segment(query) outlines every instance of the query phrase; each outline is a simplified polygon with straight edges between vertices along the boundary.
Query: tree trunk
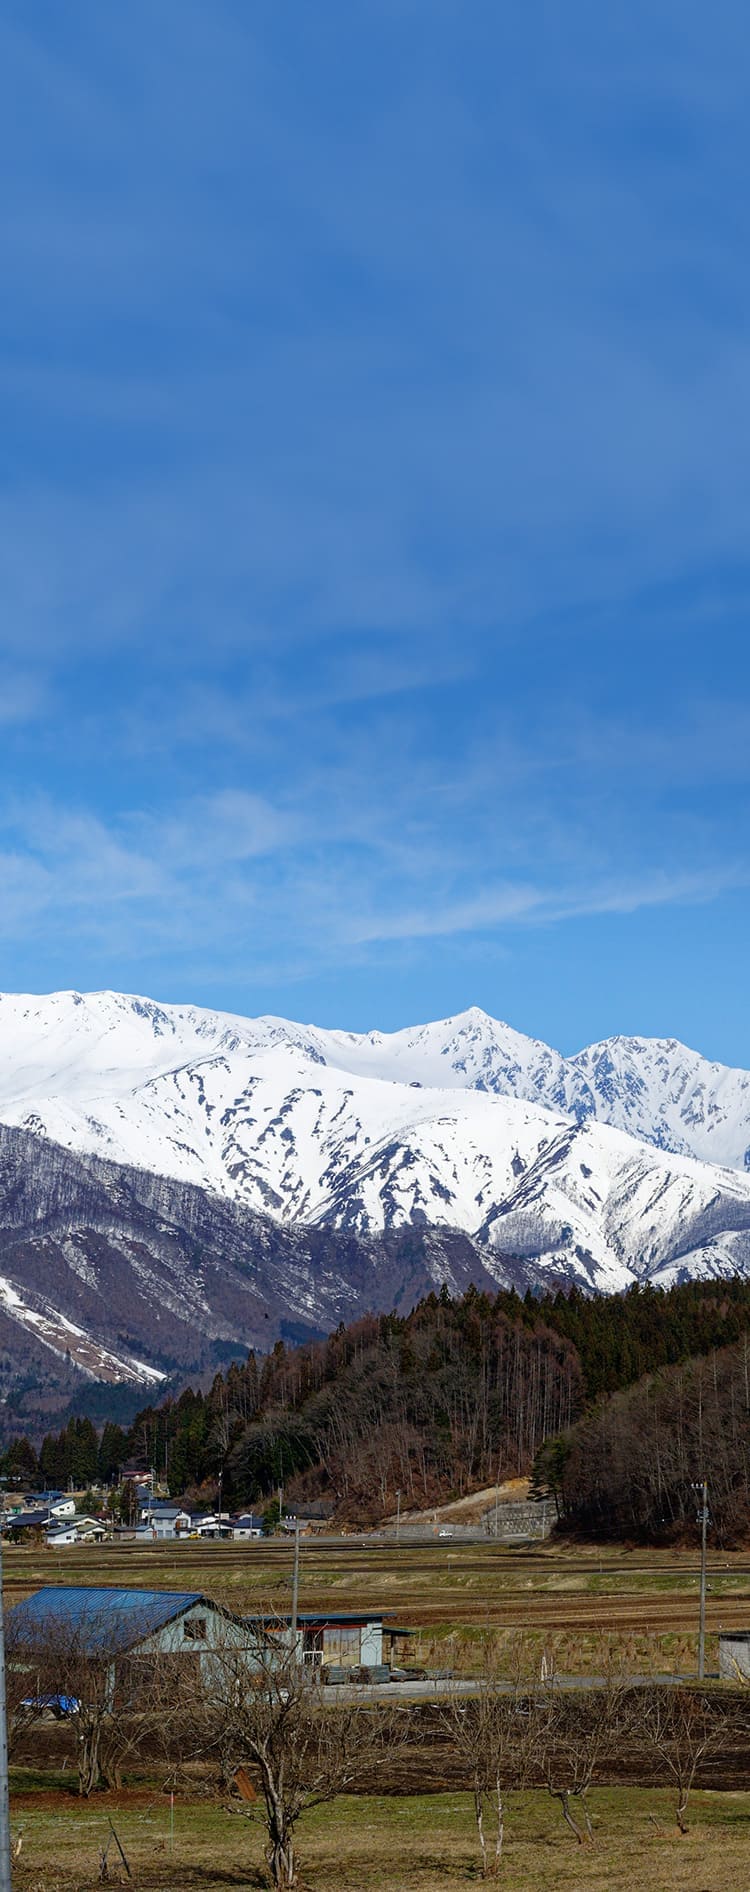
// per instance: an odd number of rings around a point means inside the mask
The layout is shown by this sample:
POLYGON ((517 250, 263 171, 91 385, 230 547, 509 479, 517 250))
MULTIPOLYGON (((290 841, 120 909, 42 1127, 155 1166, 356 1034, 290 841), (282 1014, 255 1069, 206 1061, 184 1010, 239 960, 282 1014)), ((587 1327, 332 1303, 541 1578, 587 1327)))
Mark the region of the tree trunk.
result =
POLYGON ((78 1766, 79 1794, 87 1798, 98 1787, 100 1776, 100 1730, 96 1725, 79 1731, 77 1756, 78 1766))
POLYGON ((268 1846, 266 1855, 273 1885, 280 1892, 292 1892, 298 1884, 297 1864, 294 1847, 294 1826, 287 1818, 282 1795, 268 1776, 266 1770, 265 1793, 267 1816, 268 1846))
POLYGON ((563 1818, 570 1828, 579 1844, 583 1844, 584 1836, 582 1831, 573 1819, 570 1809, 570 1795, 568 1790, 555 1790, 550 1787, 548 1790, 553 1798, 557 1798, 560 1802, 563 1818))
POLYGON ((474 1795, 475 1815, 478 1835, 482 1858, 482 1877, 488 1877, 486 1843, 484 1833, 483 1810, 483 1797, 480 1789, 475 1789, 474 1795))
POLYGON ((588 1808, 587 1800, 585 1796, 585 1791, 580 1794, 580 1804, 585 1823, 587 1836, 590 1841, 593 1841, 594 1835, 588 1808))
POLYGON ((293 1892, 293 1888, 297 1887, 298 1881, 293 1839, 292 1834, 285 1837, 271 1835, 269 1842, 267 1857, 273 1885, 280 1892, 293 1892))
POLYGON ((499 1875, 504 1837, 504 1807, 501 1784, 498 1778, 496 1782, 496 1826, 495 1849, 495 1874, 499 1875))

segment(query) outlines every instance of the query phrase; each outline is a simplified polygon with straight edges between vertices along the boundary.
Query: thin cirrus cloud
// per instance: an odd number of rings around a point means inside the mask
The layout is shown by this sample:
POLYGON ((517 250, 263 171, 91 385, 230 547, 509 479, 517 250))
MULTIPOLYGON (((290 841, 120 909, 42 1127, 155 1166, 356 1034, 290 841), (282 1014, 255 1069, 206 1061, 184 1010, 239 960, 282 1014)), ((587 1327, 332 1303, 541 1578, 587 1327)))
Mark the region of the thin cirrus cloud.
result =
MULTIPOLYGON (((215 959, 213 975, 220 979, 222 957, 241 928, 247 954, 246 974, 262 973, 275 935, 286 942, 278 964, 293 977, 305 960, 334 965, 342 952, 364 950, 386 942, 410 942, 556 923, 589 914, 632 914, 650 906, 695 906, 749 883, 744 866, 671 874, 656 871, 639 877, 590 876, 588 883, 497 879, 451 899, 435 890, 437 855, 424 858, 422 847, 398 837, 367 835, 367 845, 353 852, 351 834, 340 830, 338 848, 323 847, 300 813, 287 814, 240 792, 209 798, 196 797, 164 821, 141 814, 127 816, 115 830, 85 815, 40 804, 6 816, 4 826, 21 844, 0 854, 0 929, 7 940, 22 935, 30 922, 44 920, 68 936, 93 932, 101 940, 119 932, 126 959, 170 947, 176 964, 210 933, 215 959), (417 883, 421 899, 408 898, 417 883)), ((451 860, 443 853, 441 877, 467 878, 467 864, 458 851, 451 860)))
POLYGON ((494 886, 472 899, 423 910, 413 909, 360 921, 353 920, 347 932, 353 943, 447 937, 495 930, 499 925, 542 925, 594 915, 631 914, 656 906, 688 907, 713 900, 722 892, 746 888, 750 883, 750 869, 739 864, 719 871, 669 876, 665 873, 619 883, 605 879, 599 884, 578 887, 519 885, 494 886))

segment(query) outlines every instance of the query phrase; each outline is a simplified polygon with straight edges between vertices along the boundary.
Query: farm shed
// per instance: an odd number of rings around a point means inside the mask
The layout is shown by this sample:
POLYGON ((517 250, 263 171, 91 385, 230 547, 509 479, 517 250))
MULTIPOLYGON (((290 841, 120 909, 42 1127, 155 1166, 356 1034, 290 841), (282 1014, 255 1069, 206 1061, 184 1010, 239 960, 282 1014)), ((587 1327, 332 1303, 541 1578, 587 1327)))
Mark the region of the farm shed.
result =
POLYGON ((174 1659, 177 1678, 182 1664, 196 1665, 209 1680, 212 1658, 228 1646, 251 1651, 248 1627, 201 1593, 127 1589, 115 1587, 45 1586, 8 1611, 9 1638, 16 1660, 24 1664, 57 1638, 79 1648, 86 1657, 111 1659, 109 1686, 114 1698, 119 1678, 136 1661, 152 1662, 157 1656, 174 1659))
MULTIPOLYGON (((407 1636, 410 1632, 386 1626, 383 1615, 355 1612, 300 1612, 298 1616, 299 1648, 303 1663, 313 1667, 357 1668, 363 1666, 374 1668, 390 1662, 397 1639, 407 1636)), ((285 1614, 275 1618, 257 1619, 249 1625, 257 1639, 278 1634, 288 1636, 291 1631, 291 1615, 285 1614)))

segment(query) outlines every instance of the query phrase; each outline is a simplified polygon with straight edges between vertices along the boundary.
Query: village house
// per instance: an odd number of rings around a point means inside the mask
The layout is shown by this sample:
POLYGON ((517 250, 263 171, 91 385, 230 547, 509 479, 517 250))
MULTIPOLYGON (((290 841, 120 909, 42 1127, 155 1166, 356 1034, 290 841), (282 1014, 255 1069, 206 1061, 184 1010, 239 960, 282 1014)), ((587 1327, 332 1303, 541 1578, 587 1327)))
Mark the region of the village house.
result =
POLYGON ((75 1545, 78 1541, 75 1522, 71 1520, 54 1525, 46 1531, 45 1541, 48 1548, 57 1549, 75 1545))
POLYGON ((38 1506, 34 1508, 28 1508, 4 1518, 3 1523, 3 1532, 13 1541, 19 1540, 23 1532, 40 1532, 46 1529, 52 1522, 48 1506, 38 1506))
POLYGON ((131 1674, 133 1661, 153 1662, 156 1657, 174 1658, 176 1680, 184 1671, 185 1660, 196 1662, 208 1680, 218 1653, 228 1647, 251 1652, 251 1634, 248 1625, 201 1593, 126 1589, 113 1586, 48 1586, 40 1589, 8 1611, 9 1640, 17 1659, 25 1663, 58 1636, 77 1646, 86 1657, 103 1657, 110 1662, 108 1686, 114 1700, 120 1675, 131 1674))
POLYGON ((262 1516, 250 1513, 237 1516, 231 1520, 231 1533, 234 1540, 242 1541, 247 1539, 254 1540, 262 1538, 264 1534, 264 1529, 262 1516))
POLYGON ((155 1540, 170 1540, 189 1533, 192 1522, 191 1515, 177 1502, 158 1500, 139 1500, 139 1534, 155 1540))
POLYGON ((107 1536, 107 1527, 101 1519, 88 1516, 76 1516, 75 1521, 76 1538, 79 1543, 98 1542, 104 1542, 107 1536))

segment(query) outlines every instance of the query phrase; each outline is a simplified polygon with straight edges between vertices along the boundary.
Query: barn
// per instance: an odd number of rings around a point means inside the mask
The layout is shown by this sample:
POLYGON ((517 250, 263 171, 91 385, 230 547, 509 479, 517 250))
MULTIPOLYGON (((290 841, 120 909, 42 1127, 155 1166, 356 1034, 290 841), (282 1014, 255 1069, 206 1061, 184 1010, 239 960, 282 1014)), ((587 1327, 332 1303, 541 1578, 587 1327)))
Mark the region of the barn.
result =
POLYGON ((242 1619, 199 1592, 47 1585, 11 1609, 6 1617, 12 1659, 25 1668, 42 1652, 59 1647, 64 1668, 71 1650, 109 1665, 108 1689, 114 1699, 120 1688, 130 1691, 138 1675, 144 1676, 158 1658, 167 1657, 174 1666, 175 1687, 197 1666, 209 1688, 222 1652, 240 1651, 251 1667, 260 1665, 276 1647, 282 1660, 293 1646, 303 1666, 319 1671, 323 1679, 344 1679, 351 1671, 364 1670, 385 1681, 396 1645, 409 1632, 385 1625, 383 1615, 353 1612, 299 1612, 295 1637, 290 1613, 242 1619))
POLYGON ((228 1646, 250 1650, 248 1626, 199 1592, 128 1589, 111 1586, 50 1586, 45 1586, 7 1612, 8 1640, 13 1659, 25 1665, 59 1640, 61 1649, 78 1649, 84 1659, 110 1659, 109 1688, 114 1698, 119 1676, 133 1673, 133 1663, 153 1663, 158 1656, 173 1659, 178 1682, 181 1665, 198 1666, 208 1680, 212 1657, 228 1646))

